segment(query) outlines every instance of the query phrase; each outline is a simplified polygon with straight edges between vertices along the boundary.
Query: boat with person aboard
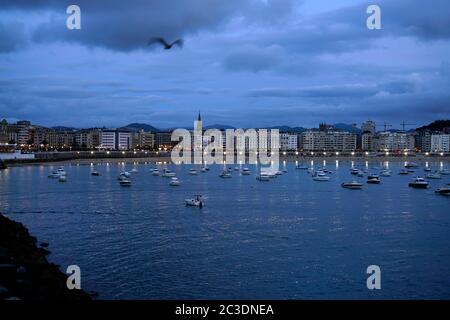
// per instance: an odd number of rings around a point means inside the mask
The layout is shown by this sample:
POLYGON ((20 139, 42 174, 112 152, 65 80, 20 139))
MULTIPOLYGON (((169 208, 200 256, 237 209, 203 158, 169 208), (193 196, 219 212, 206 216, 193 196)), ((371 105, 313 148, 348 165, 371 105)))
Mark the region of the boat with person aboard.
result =
POLYGON ((193 206, 197 207, 202 208, 204 204, 203 203, 203 197, 200 195, 195 195, 194 197, 189 199, 185 199, 185 202, 186 206, 193 206))

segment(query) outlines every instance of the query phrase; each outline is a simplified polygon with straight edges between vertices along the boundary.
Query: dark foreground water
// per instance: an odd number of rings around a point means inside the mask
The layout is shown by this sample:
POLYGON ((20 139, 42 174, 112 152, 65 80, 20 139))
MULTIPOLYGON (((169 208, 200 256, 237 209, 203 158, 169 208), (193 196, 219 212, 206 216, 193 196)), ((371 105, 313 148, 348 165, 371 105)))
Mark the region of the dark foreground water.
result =
MULTIPOLYGON (((187 166, 172 166, 183 184, 180 188, 168 186, 169 178, 151 176, 149 169, 155 165, 136 165, 140 173, 133 174, 133 185, 128 188, 119 186, 116 175, 125 168, 131 170, 133 164, 119 165, 115 164, 94 166, 102 175, 98 177, 90 176, 90 165, 65 166, 69 178, 65 184, 46 177, 54 167, 44 166, 11 168, 0 173, 0 211, 25 224, 38 239, 50 243, 50 260, 59 264, 64 272, 67 265, 76 264, 82 268, 82 288, 98 292, 100 299, 351 299, 377 298, 400 299, 421 298, 450 299, 450 197, 435 195, 434 189, 450 182, 450 175, 440 180, 431 180, 431 188, 427 190, 410 189, 407 185, 412 176, 396 175, 404 163, 389 163, 394 176, 383 178, 381 185, 365 185, 363 190, 348 190, 340 187, 340 182, 352 180, 349 161, 340 161, 338 168, 332 159, 326 166, 334 172, 330 182, 314 182, 306 171, 294 169, 294 164, 288 164, 288 173, 269 182, 257 182, 251 165, 252 176, 241 176, 235 171, 232 179, 219 179, 220 166, 212 166, 210 172, 190 177, 187 166), (382 290, 370 291, 366 288, 366 268, 373 264, 381 266, 382 290), (202 210, 184 206, 184 199, 198 193, 207 197, 206 205, 202 210)), ((382 163, 371 161, 366 168, 371 172, 382 163)), ((429 162, 435 168, 448 163, 429 162)), ((422 167, 416 173, 424 174, 422 167)))

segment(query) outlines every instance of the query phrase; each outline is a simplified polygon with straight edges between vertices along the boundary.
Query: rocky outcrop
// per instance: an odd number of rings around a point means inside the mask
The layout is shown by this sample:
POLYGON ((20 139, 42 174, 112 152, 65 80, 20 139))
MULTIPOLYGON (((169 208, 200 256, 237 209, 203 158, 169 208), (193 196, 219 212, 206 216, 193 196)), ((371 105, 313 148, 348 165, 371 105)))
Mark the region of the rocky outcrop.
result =
POLYGON ((46 256, 50 252, 43 247, 38 247, 36 238, 30 235, 28 231, 21 223, 15 222, 0 214, 0 300, 5 299, 18 300, 90 300, 90 296, 82 290, 69 290, 66 285, 67 276, 62 272, 56 264, 49 263, 46 256))

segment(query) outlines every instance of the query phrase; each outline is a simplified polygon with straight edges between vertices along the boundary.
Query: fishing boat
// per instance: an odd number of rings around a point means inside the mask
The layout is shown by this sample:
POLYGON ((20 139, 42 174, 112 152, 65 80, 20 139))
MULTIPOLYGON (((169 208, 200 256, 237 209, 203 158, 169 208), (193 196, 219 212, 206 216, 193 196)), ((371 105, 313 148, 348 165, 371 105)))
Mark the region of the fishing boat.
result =
POLYGON ((181 183, 177 177, 172 177, 170 182, 169 183, 170 186, 180 186, 181 184, 181 183))
POLYGON ((189 199, 185 199, 185 202, 186 206, 195 206, 201 208, 203 207, 203 197, 200 195, 195 195, 194 197, 189 199))
POLYGON ((442 195, 450 196, 450 187, 440 187, 442 188, 439 188, 434 192, 442 195))
POLYGON ((413 181, 409 183, 409 187, 415 188, 424 189, 428 188, 429 183, 423 178, 419 177, 416 177, 413 181))
POLYGON ((346 182, 341 184, 341 185, 343 188, 352 189, 362 189, 363 185, 363 184, 356 181, 352 181, 350 182, 346 182))

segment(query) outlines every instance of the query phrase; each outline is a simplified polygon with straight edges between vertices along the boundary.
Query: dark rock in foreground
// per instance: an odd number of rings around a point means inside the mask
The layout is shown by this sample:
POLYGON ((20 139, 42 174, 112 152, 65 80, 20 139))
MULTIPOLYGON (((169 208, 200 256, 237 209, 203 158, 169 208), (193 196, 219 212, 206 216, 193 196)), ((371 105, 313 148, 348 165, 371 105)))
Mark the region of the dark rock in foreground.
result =
POLYGON ((28 230, 20 223, 11 220, 0 214, 0 299, 15 300, 19 299, 24 300, 90 300, 89 295, 81 290, 69 290, 66 285, 67 275, 60 271, 57 265, 47 262, 46 255, 50 252, 43 248, 37 248, 37 239, 29 234, 28 230))

